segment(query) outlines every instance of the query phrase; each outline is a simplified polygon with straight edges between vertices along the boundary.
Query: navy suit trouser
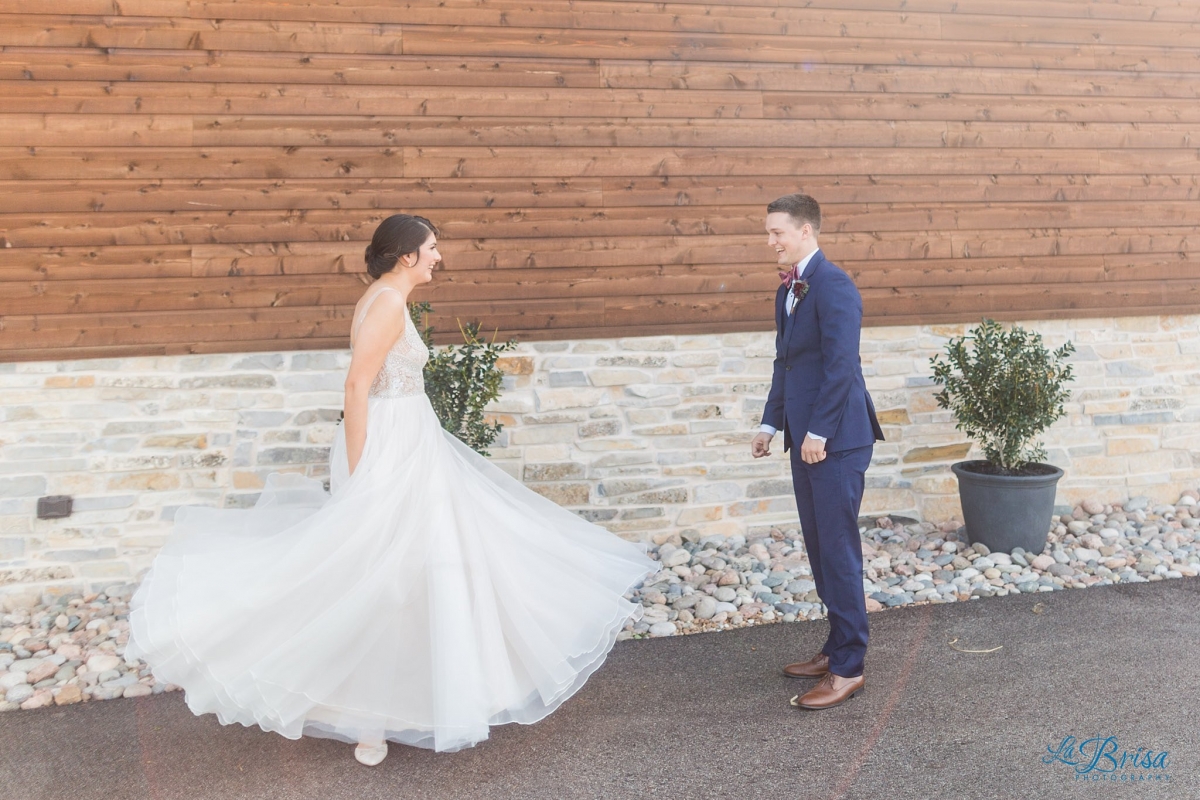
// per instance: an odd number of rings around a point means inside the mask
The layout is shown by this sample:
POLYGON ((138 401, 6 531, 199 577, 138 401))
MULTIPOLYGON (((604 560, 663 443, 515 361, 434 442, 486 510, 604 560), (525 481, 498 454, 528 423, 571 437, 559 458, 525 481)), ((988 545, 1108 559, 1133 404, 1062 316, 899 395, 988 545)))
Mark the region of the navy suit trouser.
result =
POLYGON ((830 634, 822 650, 830 659, 830 672, 843 677, 855 677, 862 674, 868 639, 868 625, 863 586, 863 563, 858 521, 865 482, 865 473, 871 461, 873 444, 858 448, 828 453, 823 461, 810 465, 803 462, 798 445, 791 448, 792 475, 804 540, 818 594, 828 610, 830 634))

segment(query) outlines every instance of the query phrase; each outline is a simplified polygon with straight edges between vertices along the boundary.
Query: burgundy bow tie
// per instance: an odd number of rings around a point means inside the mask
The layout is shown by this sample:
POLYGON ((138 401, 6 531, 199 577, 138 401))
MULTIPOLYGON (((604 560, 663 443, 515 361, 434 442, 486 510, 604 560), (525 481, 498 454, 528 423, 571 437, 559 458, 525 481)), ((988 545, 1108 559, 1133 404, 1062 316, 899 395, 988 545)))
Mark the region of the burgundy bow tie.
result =
POLYGON ((797 266, 793 266, 789 271, 781 271, 778 273, 782 284, 786 286, 790 291, 792 288, 794 283, 798 280, 800 280, 799 271, 797 266))

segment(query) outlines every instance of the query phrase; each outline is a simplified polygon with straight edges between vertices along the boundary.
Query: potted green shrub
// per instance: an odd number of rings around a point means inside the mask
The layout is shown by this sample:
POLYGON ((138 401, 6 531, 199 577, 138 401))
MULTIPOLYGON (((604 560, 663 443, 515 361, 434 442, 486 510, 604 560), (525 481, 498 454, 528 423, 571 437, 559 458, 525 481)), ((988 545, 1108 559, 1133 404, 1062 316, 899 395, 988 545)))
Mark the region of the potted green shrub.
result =
POLYGON ((984 543, 990 550, 1010 552, 1019 547, 1035 555, 1044 549, 1051 523, 1057 484, 1064 471, 1043 461, 1047 455, 1038 437, 1065 413, 1063 405, 1070 395, 1065 386, 1073 377, 1071 365, 1064 360, 1076 350, 1070 341, 1052 352, 1045 346, 1040 335, 1015 325, 1007 328, 987 318, 978 327, 961 337, 952 338, 946 345, 945 355, 931 358, 934 382, 944 387, 935 396, 939 406, 955 413, 957 428, 979 443, 986 460, 961 461, 951 467, 957 478, 968 541, 984 543))

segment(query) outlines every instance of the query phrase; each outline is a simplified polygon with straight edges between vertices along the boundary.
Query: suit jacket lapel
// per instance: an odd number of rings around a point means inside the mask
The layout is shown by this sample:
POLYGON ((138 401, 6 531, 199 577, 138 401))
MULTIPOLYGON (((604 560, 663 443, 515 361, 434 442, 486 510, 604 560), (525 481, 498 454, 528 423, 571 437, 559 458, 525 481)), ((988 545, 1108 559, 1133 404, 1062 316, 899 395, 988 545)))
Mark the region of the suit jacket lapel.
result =
MULTIPOLYGON (((809 262, 802 278, 809 286, 810 294, 813 288, 813 281, 823 261, 823 254, 818 249, 809 262)), ((791 315, 786 315, 786 310, 783 310, 785 322, 784 333, 785 342, 789 342, 794 334, 796 326, 794 322, 798 316, 804 301, 797 303, 791 315)), ((781 308, 786 302, 786 296, 781 308)))
POLYGON ((777 330, 782 336, 785 332, 785 326, 787 318, 784 308, 786 300, 786 289, 782 284, 777 291, 776 302, 776 314, 777 330))
POLYGON ((795 322, 799 312, 799 303, 791 314, 785 316, 785 344, 789 343, 794 335, 797 326, 795 322))
POLYGON ((822 252, 818 249, 811 260, 805 272, 804 280, 809 283, 810 289, 812 288, 812 282, 825 260, 822 252))

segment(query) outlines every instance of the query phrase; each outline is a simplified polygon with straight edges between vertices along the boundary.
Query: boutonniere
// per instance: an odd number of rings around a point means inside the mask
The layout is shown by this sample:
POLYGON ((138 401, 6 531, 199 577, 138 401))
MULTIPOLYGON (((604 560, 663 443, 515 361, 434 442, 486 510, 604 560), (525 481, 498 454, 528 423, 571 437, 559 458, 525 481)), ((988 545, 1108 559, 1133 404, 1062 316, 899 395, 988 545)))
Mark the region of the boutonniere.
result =
POLYGON ((792 293, 793 297, 793 301, 788 311, 789 315, 795 307, 806 295, 809 289, 809 285, 807 281, 797 275, 797 270, 794 266, 791 270, 778 272, 782 285, 787 287, 792 293))
POLYGON ((809 290, 809 285, 806 280, 799 278, 794 281, 791 287, 793 296, 793 300, 788 313, 794 313, 795 309, 798 305, 805 297, 809 290))
POLYGON ((797 303, 803 300, 809 291, 809 283, 801 277, 792 284, 792 289, 795 300, 797 303))

